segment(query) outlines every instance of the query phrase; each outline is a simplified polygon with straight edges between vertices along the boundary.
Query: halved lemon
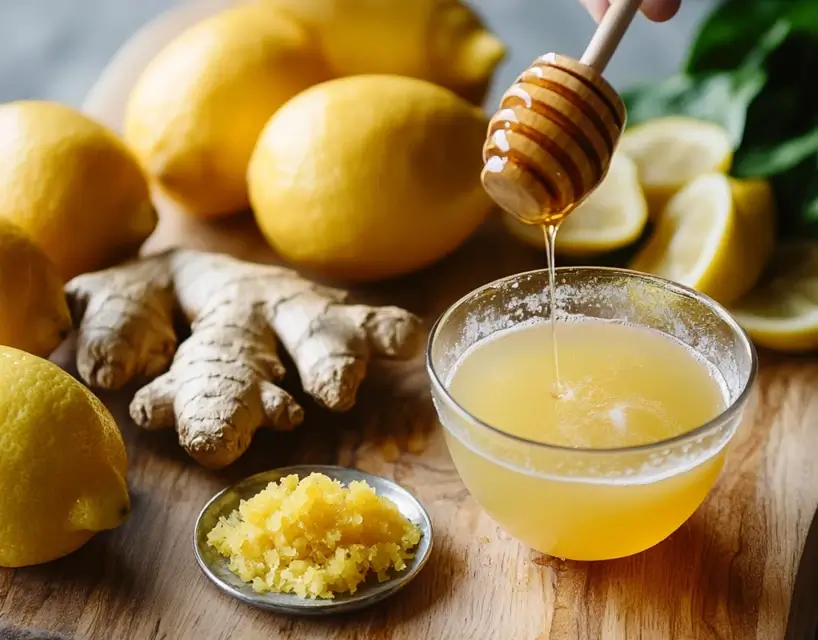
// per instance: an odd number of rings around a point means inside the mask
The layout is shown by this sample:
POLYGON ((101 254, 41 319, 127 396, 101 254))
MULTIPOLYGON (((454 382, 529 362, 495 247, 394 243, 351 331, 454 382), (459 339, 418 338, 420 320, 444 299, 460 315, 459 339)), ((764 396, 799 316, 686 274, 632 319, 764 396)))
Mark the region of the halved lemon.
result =
POLYGON ((758 286, 734 305, 731 310, 735 317, 758 346, 786 352, 800 352, 818 348, 818 243, 805 243, 784 244, 778 247, 758 286))
MULTIPOLYGON (((639 184, 636 166, 625 154, 618 152, 613 157, 607 176, 595 191, 561 224, 557 238, 556 252, 562 255, 581 257, 597 255, 617 250, 632 244, 640 237, 648 218, 647 204, 639 184)), ((544 237, 541 227, 523 224, 509 214, 505 214, 505 222, 512 234, 535 247, 544 249, 544 237)))
POLYGON ((732 163, 733 147, 727 131, 717 124, 689 117, 672 116, 652 120, 627 130, 621 138, 620 148, 632 158, 637 165, 640 182, 645 193, 651 215, 657 215, 676 192, 689 181, 705 173, 729 171, 732 163))
POLYGON ((658 219, 656 230, 631 263, 633 269, 661 276, 691 287, 724 304, 732 304, 755 285, 773 250, 775 226, 775 210, 770 185, 764 181, 738 181, 719 173, 709 173, 694 179, 673 197, 658 219))

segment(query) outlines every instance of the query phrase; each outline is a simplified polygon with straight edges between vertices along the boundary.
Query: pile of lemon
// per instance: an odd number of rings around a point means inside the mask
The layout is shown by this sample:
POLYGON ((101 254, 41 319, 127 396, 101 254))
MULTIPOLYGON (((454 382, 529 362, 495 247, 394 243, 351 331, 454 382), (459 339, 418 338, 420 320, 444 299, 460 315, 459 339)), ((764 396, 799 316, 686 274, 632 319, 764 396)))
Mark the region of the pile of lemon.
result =
MULTIPOLYGON (((557 240, 556 253, 587 259, 641 243, 629 264, 634 270, 655 274, 694 288, 728 307, 758 345, 782 351, 799 351, 818 348, 818 245, 806 244, 776 246, 776 209, 770 184, 763 180, 739 180, 729 176, 733 148, 727 132, 716 124, 687 117, 664 117, 633 127, 625 132, 604 182, 563 224, 557 240)), ((543 247, 542 233, 507 216, 507 225, 514 235, 537 247, 543 247)))
POLYGON ((228 216, 251 207, 265 239, 285 259, 308 272, 343 281, 372 281, 403 275, 431 264, 459 246, 485 218, 492 206, 479 181, 481 149, 488 120, 479 105, 506 49, 469 8, 459 2, 416 0, 410 2, 265 0, 230 8, 191 26, 157 52, 135 83, 125 107, 123 135, 150 175, 155 188, 189 214, 207 219, 228 216))

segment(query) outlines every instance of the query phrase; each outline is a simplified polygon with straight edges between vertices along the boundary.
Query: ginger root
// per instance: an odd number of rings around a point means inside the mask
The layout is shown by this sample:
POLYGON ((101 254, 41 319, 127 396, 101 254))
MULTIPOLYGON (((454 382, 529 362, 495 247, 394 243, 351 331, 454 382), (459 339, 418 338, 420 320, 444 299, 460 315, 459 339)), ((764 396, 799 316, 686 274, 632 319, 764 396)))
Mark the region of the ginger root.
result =
POLYGON ((416 352, 422 334, 420 319, 401 308, 346 304, 346 292, 312 283, 287 268, 243 262, 225 255, 178 249, 98 272, 80 275, 65 286, 77 331, 77 368, 82 379, 90 386, 116 390, 134 379, 157 377, 137 392, 130 406, 130 414, 138 426, 149 430, 176 427, 180 443, 199 464, 215 469, 230 465, 246 451, 255 431, 260 427, 289 431, 303 420, 303 411, 290 394, 276 385, 284 376, 284 367, 276 352, 279 339, 296 365, 305 391, 329 410, 344 411, 352 407, 371 355, 408 359, 416 352), (178 346, 173 319, 179 315, 188 322, 192 334, 178 346))

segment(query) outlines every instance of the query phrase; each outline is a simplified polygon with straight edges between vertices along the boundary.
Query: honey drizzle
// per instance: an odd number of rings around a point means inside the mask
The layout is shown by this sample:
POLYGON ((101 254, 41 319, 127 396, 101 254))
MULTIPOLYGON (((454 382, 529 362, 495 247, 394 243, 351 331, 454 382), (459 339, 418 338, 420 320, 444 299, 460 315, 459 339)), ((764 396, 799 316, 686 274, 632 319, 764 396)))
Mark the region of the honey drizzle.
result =
POLYGON ((557 336, 557 320, 556 316, 557 310, 555 264, 555 251, 556 239, 561 221, 554 224, 548 224, 542 226, 546 250, 548 271, 549 291, 548 303, 551 328, 552 350, 552 363, 554 374, 554 388, 548 391, 553 397, 558 399, 566 394, 560 382, 557 336))
POLYGON ((531 219, 519 211, 510 211, 521 223, 541 225, 545 242, 548 273, 548 303, 552 340, 554 388, 549 391, 554 398, 561 398, 565 393, 560 380, 557 335, 557 311, 555 249, 558 230, 563 220, 575 210, 604 177, 626 118, 625 109, 615 92, 603 79, 592 74, 590 79, 583 76, 582 65, 553 54, 546 54, 538 59, 518 77, 502 98, 499 110, 491 120, 487 140, 483 150, 485 169, 488 173, 503 173, 509 162, 542 190, 537 197, 539 209, 531 219), (547 121, 558 133, 554 138, 528 123, 521 122, 518 113, 532 112, 547 121), (508 134, 515 134, 531 141, 529 155, 517 150, 508 134), (590 176, 585 174, 572 153, 581 152, 590 167, 590 176), (576 147, 567 150, 558 141, 564 131, 576 147), (577 123, 560 110, 570 111, 568 105, 581 115, 577 123), (577 83, 588 91, 589 105, 578 91, 577 83), (537 97, 538 90, 543 95, 551 94, 552 105, 537 97), (584 118, 591 126, 583 128, 580 123, 584 118), (566 84, 564 75, 571 79, 566 84))

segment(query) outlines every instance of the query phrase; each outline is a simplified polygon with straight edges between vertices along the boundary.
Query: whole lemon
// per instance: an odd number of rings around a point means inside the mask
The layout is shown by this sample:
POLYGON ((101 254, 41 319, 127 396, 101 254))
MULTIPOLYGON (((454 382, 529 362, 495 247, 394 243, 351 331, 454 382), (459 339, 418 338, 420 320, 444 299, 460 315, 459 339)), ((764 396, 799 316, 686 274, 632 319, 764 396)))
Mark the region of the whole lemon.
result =
POLYGON ((56 349, 70 331, 72 324, 59 272, 51 261, 16 225, 5 219, 0 219, 0 344, 14 347, 36 355, 47 356, 56 349))
POLYGON ((47 101, 19 101, 0 106, 0 216, 17 224, 54 261, 64 281, 80 273, 100 269, 118 261, 137 249, 155 228, 157 218, 149 196, 147 181, 136 159, 113 133, 70 107, 47 101))
POLYGON ((477 103, 482 102, 495 70, 505 55, 505 47, 495 34, 488 30, 475 12, 459 0, 408 0, 387 3, 383 0, 265 0, 270 6, 294 16, 312 29, 317 35, 323 52, 334 75, 383 74, 404 75, 428 80, 451 89, 460 95, 477 103))
POLYGON ((332 278, 353 281, 377 280, 405 274, 433 263, 458 247, 482 222, 493 205, 480 184, 481 152, 487 123, 481 110, 444 88, 422 80, 405 77, 375 75, 336 79, 309 89, 290 101, 272 117, 259 139, 249 167, 248 180, 252 205, 261 231, 281 256, 297 265, 332 278))
POLYGON ((0 566, 17 567, 47 562, 76 550, 98 532, 116 527, 123 522, 130 508, 126 479, 126 452, 121 435, 113 418, 101 402, 81 384, 53 363, 9 347, 0 348, 0 487, 0 566))
POLYGON ((290 18, 253 3, 220 13, 189 28, 159 52, 142 74, 133 88, 125 110, 124 135, 162 191, 189 212, 206 218, 231 213, 247 207, 246 169, 254 144, 266 121, 287 100, 305 88, 326 79, 328 75, 317 47, 305 29, 290 18))

